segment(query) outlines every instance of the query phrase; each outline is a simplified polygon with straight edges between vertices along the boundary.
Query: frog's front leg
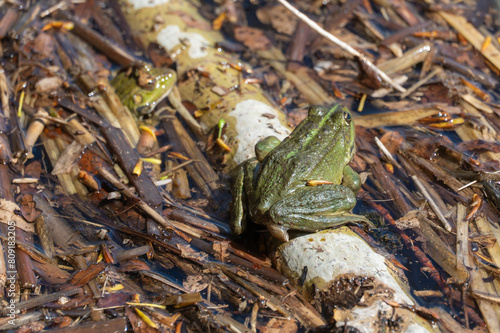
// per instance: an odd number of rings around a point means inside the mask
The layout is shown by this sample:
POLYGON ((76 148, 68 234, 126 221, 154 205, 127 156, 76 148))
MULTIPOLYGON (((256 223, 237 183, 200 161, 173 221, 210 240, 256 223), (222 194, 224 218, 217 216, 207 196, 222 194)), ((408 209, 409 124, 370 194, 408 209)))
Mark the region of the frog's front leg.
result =
POLYGON ((284 228, 291 229, 309 231, 313 232, 327 228, 341 225, 350 222, 361 221, 370 223, 365 217, 348 213, 356 205, 356 197, 353 191, 349 188, 343 185, 321 185, 319 186, 305 186, 297 188, 294 192, 286 196, 272 206, 269 212, 272 225, 267 227, 273 235, 276 235, 276 229, 280 230, 284 228))
POLYGON ((250 210, 249 201, 252 201, 254 190, 254 179, 256 171, 258 168, 258 163, 257 159, 253 158, 239 165, 233 175, 233 180, 231 188, 232 195, 231 214, 230 226, 232 231, 235 235, 240 235, 245 231, 247 222, 246 214, 250 210))

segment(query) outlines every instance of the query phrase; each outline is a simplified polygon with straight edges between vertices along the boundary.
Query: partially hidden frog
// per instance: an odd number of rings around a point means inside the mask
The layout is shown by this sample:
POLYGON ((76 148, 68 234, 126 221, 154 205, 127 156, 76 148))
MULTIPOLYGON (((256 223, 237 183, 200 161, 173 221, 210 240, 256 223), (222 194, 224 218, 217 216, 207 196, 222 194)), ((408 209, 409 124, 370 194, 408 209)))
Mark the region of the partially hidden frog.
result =
POLYGON ((291 229, 312 232, 356 221, 371 223, 366 218, 349 212, 356 205, 356 194, 361 186, 359 175, 348 165, 352 159, 355 151, 355 131, 351 112, 343 106, 336 105, 329 109, 319 106, 314 106, 309 109, 307 118, 298 125, 289 136, 282 141, 272 136, 261 141, 255 146, 256 157, 240 164, 233 179, 232 190, 233 199, 231 215, 231 228, 234 234, 239 235, 245 230, 247 215, 253 222, 265 225, 273 236, 283 241, 288 241, 289 237, 287 231, 291 229), (310 184, 323 184, 314 186, 310 184))
POLYGON ((176 73, 172 69, 166 68, 158 68, 147 65, 135 66, 119 73, 111 82, 111 83, 124 106, 128 107, 131 112, 137 117, 141 118, 152 113, 157 104, 167 97, 176 82, 176 73))

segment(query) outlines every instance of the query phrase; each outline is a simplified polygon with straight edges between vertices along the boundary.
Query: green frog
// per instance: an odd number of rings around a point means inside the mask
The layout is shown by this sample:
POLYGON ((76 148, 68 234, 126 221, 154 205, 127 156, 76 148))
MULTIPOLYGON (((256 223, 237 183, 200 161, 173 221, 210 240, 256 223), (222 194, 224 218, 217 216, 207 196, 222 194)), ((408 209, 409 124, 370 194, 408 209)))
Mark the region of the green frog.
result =
POLYGON ((287 231, 291 229, 312 232, 356 221, 371 223, 365 217, 349 213, 356 203, 356 195, 361 185, 359 175, 348 165, 352 159, 355 151, 355 131, 351 112, 343 106, 336 105, 329 109, 319 106, 314 106, 309 109, 307 118, 302 121, 289 136, 282 141, 272 136, 261 141, 255 146, 256 157, 240 164, 237 170, 232 187, 233 198, 231 222, 231 227, 234 234, 239 235, 245 230, 247 213, 253 222, 266 226, 272 236, 285 242, 289 239, 287 231))
POLYGON ((121 100, 124 106, 128 107, 135 116, 140 118, 147 115, 150 115, 158 103, 162 101, 170 92, 176 81, 176 73, 172 69, 151 67, 148 65, 131 67, 128 70, 120 72, 111 82, 117 94, 121 100))

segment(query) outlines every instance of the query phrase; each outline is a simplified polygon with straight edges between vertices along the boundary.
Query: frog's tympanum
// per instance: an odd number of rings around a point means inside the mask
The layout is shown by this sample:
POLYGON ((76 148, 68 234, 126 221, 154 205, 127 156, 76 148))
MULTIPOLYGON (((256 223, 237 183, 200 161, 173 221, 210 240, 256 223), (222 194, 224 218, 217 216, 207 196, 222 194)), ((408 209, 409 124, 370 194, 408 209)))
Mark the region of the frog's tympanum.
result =
POLYGON ((117 94, 121 100, 124 106, 128 107, 131 112, 138 117, 150 114, 159 102, 161 102, 170 92, 176 81, 176 72, 168 68, 157 68, 146 65, 141 67, 133 67, 126 71, 119 73, 111 82, 117 94))
POLYGON ((356 194, 361 186, 359 176, 348 164, 352 160, 355 150, 355 132, 352 116, 347 108, 338 105, 329 109, 319 106, 309 108, 308 117, 300 123, 290 135, 281 142, 275 137, 269 137, 256 144, 256 158, 243 162, 238 168, 232 188, 233 196, 231 223, 232 231, 239 236, 246 228, 246 214, 253 222, 265 225, 273 236, 284 241, 288 241, 288 229, 308 231, 312 232, 350 222, 359 221, 369 222, 365 217, 348 213, 356 205, 356 194), (310 184, 324 184, 312 186, 310 184))

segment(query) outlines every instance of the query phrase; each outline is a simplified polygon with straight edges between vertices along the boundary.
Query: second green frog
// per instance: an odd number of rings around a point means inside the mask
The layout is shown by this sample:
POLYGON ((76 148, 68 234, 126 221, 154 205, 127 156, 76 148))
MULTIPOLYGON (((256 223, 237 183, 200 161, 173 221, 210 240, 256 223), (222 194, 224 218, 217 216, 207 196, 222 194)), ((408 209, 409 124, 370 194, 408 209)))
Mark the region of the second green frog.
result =
POLYGON ((356 221, 369 222, 365 217, 349 213, 356 203, 356 194, 361 186, 359 175, 348 165, 354 156, 355 148, 355 136, 354 123, 350 111, 345 107, 337 105, 329 109, 319 106, 314 106, 309 109, 307 118, 302 121, 286 139, 281 142, 275 137, 269 137, 256 144, 256 158, 244 162, 239 166, 232 185, 233 201, 231 215, 231 229, 237 235, 244 233, 247 215, 253 222, 265 225, 273 236, 283 241, 288 241, 288 229, 312 232, 356 221))
POLYGON ((157 104, 161 102, 170 92, 176 82, 176 73, 172 69, 166 68, 158 68, 147 65, 141 66, 133 66, 124 71, 120 72, 111 82, 117 94, 123 103, 136 117, 141 118, 152 113, 157 104))

